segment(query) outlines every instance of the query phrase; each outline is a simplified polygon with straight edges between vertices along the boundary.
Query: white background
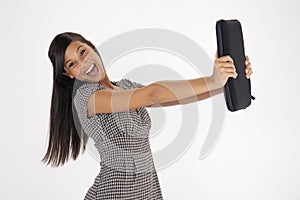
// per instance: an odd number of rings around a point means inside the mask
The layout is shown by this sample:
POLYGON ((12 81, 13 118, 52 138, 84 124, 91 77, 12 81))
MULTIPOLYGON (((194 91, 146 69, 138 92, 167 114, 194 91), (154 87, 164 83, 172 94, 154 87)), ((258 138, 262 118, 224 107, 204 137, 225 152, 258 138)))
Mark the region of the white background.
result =
MULTIPOLYGON (((1 35, 0 39, 1 73, 1 136, 0 145, 1 151, 0 192, 0 199, 48 199, 81 200, 99 172, 99 164, 86 152, 75 161, 71 160, 65 166, 58 168, 45 167, 40 161, 46 150, 52 85, 52 67, 47 52, 51 41, 56 34, 66 31, 78 32, 98 46, 107 39, 126 31, 141 28, 160 28, 176 31, 194 40, 214 59, 216 49, 215 24, 218 19, 239 19, 243 27, 246 54, 250 57, 254 73, 251 78, 253 96, 257 98, 247 110, 234 113, 227 112, 221 139, 211 154, 203 160, 197 160, 206 133, 201 132, 185 155, 174 164, 158 173, 164 199, 247 200, 300 200, 300 178, 299 91, 299 37, 300 33, 299 22, 299 2, 290 0, 282 1, 239 1, 235 0, 221 1, 69 1, 54 0, 50 1, 11 1, 1 1, 0 7, 1 35)), ((152 151, 162 148, 158 144, 164 145, 168 143, 165 137, 163 142, 151 139, 152 151)), ((210 106, 208 99, 198 103, 199 107, 210 106)), ((117 80, 117 74, 109 74, 112 80, 117 80)), ((202 116, 210 115, 209 109, 203 111, 202 116)))

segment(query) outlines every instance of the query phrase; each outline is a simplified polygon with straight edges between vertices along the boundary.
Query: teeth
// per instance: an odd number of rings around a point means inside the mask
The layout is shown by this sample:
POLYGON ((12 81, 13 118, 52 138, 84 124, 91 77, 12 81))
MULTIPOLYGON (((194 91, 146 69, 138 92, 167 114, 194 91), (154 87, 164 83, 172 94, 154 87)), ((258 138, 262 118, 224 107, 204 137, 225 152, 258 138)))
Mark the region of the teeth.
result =
POLYGON ((90 67, 85 73, 88 74, 93 68, 94 66, 94 62, 90 67))

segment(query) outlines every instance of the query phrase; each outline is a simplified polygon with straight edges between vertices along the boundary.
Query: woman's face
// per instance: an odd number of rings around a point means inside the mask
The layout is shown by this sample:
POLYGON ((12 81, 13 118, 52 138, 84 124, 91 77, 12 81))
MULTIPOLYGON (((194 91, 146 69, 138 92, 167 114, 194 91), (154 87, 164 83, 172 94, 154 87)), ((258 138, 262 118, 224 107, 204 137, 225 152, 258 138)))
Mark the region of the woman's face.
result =
POLYGON ((98 82, 104 78, 105 76, 105 71, 99 56, 98 55, 90 46, 82 42, 78 41, 72 41, 68 46, 65 52, 64 61, 64 68, 66 72, 67 73, 63 73, 63 74, 68 76, 73 79, 74 77, 79 80, 85 82, 98 82))

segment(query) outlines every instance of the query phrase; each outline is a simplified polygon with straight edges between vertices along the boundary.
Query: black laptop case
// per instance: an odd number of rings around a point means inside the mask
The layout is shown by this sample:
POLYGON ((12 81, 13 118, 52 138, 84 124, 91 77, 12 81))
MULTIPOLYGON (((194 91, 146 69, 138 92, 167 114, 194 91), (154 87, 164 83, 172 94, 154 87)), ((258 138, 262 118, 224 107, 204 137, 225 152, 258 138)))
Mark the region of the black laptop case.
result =
POLYGON ((241 25, 239 21, 235 19, 231 20, 226 20, 222 19, 216 22, 217 45, 218 47, 218 57, 221 57, 225 55, 230 55, 234 62, 238 75, 236 79, 230 77, 224 86, 224 94, 228 110, 235 111, 247 108, 251 103, 251 99, 256 99, 251 94, 251 84, 250 79, 246 79, 245 68, 245 58, 244 43, 241 25))

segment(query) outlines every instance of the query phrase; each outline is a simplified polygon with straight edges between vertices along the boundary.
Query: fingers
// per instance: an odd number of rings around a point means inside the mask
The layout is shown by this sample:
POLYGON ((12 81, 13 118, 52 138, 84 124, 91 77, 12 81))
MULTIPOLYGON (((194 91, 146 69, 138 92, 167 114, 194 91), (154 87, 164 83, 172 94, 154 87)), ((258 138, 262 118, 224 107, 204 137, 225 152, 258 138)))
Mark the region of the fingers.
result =
POLYGON ((216 62, 216 65, 220 67, 231 68, 235 68, 234 64, 233 63, 223 62, 216 62))
POLYGON ((246 66, 245 69, 246 77, 248 80, 253 72, 252 68, 251 67, 251 63, 248 56, 246 54, 245 58, 245 62, 246 66))
POLYGON ((235 70, 234 70, 227 68, 220 68, 220 72, 224 78, 230 78, 228 77, 237 78, 238 75, 235 70))
POLYGON ((228 68, 230 67, 226 68, 228 67, 222 67, 222 66, 219 68, 220 72, 231 73, 236 73, 236 72, 235 68, 232 67, 228 68))
POLYGON ((226 74, 226 75, 228 78, 231 77, 236 79, 238 75, 238 74, 233 72, 229 72, 227 73, 226 74))
POLYGON ((218 58, 218 49, 215 54, 215 60, 221 62, 232 62, 233 64, 233 59, 228 55, 220 56, 222 57, 218 58))
POLYGON ((230 56, 226 55, 228 56, 223 56, 217 59, 216 59, 215 63, 216 67, 218 67, 220 70, 224 68, 228 68, 228 69, 224 71, 228 71, 228 70, 235 73, 236 71, 236 69, 234 65, 233 60, 230 56))
POLYGON ((246 78, 249 79, 251 75, 253 72, 254 71, 250 70, 249 73, 246 74, 246 78))
POLYGON ((246 74, 246 77, 248 80, 253 72, 251 67, 249 67, 249 68, 245 70, 246 74))
POLYGON ((245 59, 246 57, 245 61, 246 59, 246 63, 249 62, 249 58, 246 54, 245 59))
POLYGON ((236 69, 233 63, 233 61, 231 57, 229 56, 224 56, 217 59, 216 58, 215 64, 216 70, 220 75, 225 82, 229 77, 236 78, 238 74, 236 73, 236 69))
POLYGON ((226 56, 223 56, 217 59, 218 61, 223 62, 228 62, 233 63, 233 59, 228 55, 224 55, 226 56))
POLYGON ((223 56, 219 58, 215 61, 215 65, 218 69, 219 68, 220 71, 236 73, 236 69, 233 62, 232 58, 229 56, 223 56))
POLYGON ((235 72, 235 67, 233 61, 233 59, 228 55, 227 55, 216 59, 215 61, 215 65, 220 68, 232 68, 235 72))
POLYGON ((251 63, 250 62, 246 65, 245 70, 245 71, 247 74, 249 70, 253 68, 251 68, 251 63))
POLYGON ((248 65, 250 62, 249 58, 246 54, 245 59, 245 65, 248 65))

